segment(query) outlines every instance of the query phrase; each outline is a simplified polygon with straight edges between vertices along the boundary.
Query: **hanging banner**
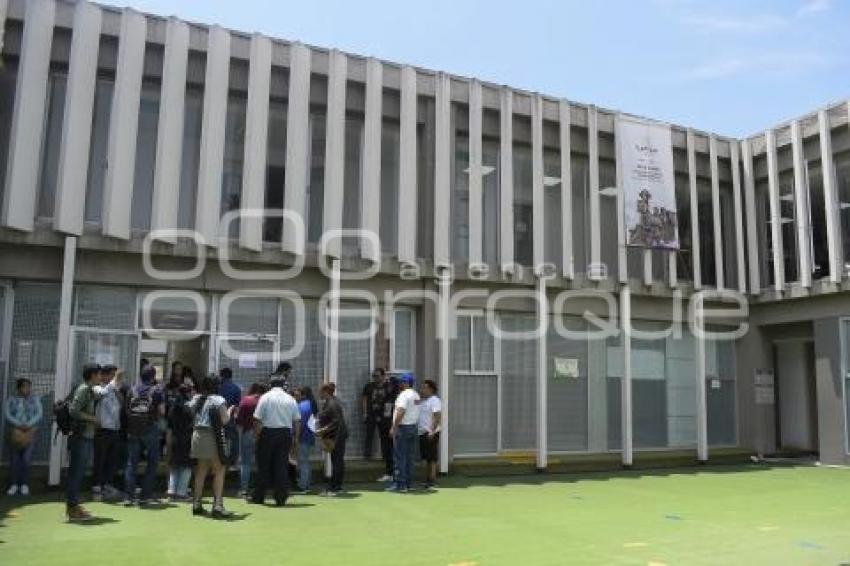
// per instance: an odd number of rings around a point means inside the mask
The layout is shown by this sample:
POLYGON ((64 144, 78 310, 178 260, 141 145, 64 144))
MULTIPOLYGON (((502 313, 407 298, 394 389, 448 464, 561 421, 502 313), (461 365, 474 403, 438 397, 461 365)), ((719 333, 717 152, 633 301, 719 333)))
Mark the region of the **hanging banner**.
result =
POLYGON ((617 132, 625 213, 626 245, 646 248, 679 249, 677 212, 675 196, 675 174, 670 126, 626 117, 620 117, 617 132))

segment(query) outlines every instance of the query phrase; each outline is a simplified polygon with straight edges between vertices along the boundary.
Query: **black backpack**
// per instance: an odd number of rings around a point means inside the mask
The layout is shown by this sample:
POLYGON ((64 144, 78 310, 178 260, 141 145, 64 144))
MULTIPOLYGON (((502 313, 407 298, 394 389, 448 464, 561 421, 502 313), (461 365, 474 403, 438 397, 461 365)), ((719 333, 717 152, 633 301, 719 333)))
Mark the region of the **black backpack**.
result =
POLYGON ((63 399, 55 401, 53 405, 53 415, 56 426, 56 437, 60 433, 67 436, 74 431, 76 423, 70 412, 71 403, 76 390, 76 387, 68 396, 63 399))
POLYGON ((127 433, 134 436, 143 436, 149 433, 156 423, 154 408, 153 389, 149 388, 145 395, 140 395, 134 390, 130 396, 129 402, 127 405, 127 433))

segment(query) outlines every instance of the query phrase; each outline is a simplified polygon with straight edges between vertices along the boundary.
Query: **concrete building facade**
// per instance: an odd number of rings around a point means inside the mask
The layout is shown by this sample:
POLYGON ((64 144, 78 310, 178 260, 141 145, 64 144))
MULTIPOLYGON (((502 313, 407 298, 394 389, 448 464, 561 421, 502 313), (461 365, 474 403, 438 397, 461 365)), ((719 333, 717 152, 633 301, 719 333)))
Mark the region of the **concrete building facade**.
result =
MULTIPOLYGON (((279 360, 292 360, 297 382, 316 386, 326 379, 336 381, 351 422, 360 421, 359 392, 376 365, 438 380, 446 407, 441 466, 463 458, 528 452, 542 470, 553 456, 617 453, 628 466, 641 451, 690 450, 703 462, 717 449, 816 453, 824 463, 848 463, 850 328, 850 106, 845 101, 742 140, 672 125, 680 250, 635 249, 624 244, 616 135, 622 113, 510 87, 282 40, 87 3, 58 0, 0 0, 0 175, 3 196, 0 214, 0 361, 6 398, 17 377, 30 377, 46 406, 70 390, 85 362, 110 361, 134 370, 143 356, 164 368, 177 358, 203 374, 229 365, 242 385, 265 377, 279 360), (747 330, 734 340, 698 333, 692 315, 703 303, 728 311, 705 321, 715 331, 747 330), (606 324, 617 331, 600 337, 598 329, 606 324), (643 334, 621 332, 628 324, 643 334)), ((62 442, 44 427, 36 455, 57 481, 63 457, 62 442)), ((349 456, 358 457, 363 432, 355 426, 349 456)))

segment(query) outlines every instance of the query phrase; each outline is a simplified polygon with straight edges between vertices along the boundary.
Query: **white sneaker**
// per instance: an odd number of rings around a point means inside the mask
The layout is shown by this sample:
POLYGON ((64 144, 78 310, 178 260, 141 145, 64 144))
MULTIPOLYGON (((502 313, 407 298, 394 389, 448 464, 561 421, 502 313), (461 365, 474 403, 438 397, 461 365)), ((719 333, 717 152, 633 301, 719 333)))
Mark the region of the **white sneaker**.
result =
POLYGON ((13 496, 17 494, 18 492, 18 485, 13 485, 8 488, 8 489, 6 493, 8 496, 13 496))
POLYGON ((382 476, 376 481, 383 483, 393 481, 393 477, 387 474, 386 474, 382 476))
POLYGON ((30 492, 28 485, 21 485, 20 488, 20 494, 23 496, 29 496, 30 492))

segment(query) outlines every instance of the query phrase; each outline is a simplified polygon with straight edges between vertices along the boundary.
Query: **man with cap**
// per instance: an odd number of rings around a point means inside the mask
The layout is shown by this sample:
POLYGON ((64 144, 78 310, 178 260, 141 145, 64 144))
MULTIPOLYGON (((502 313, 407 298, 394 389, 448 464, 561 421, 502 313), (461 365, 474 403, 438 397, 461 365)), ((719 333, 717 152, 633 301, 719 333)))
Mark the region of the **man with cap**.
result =
POLYGON ((290 455, 297 454, 297 446, 300 430, 300 421, 301 417, 298 405, 294 398, 284 390, 285 378, 283 374, 274 374, 271 378, 271 389, 260 398, 253 416, 257 440, 256 457, 258 471, 251 503, 263 504, 268 485, 272 482, 275 502, 279 506, 284 506, 288 497, 290 482, 288 468, 290 455))
POLYGON ((418 436, 419 409, 420 397, 414 388, 415 380, 413 374, 405 373, 399 378, 400 392, 396 400, 390 433, 394 440, 395 458, 395 478, 393 484, 386 490, 394 492, 407 493, 412 486, 415 457, 415 449, 418 436))

